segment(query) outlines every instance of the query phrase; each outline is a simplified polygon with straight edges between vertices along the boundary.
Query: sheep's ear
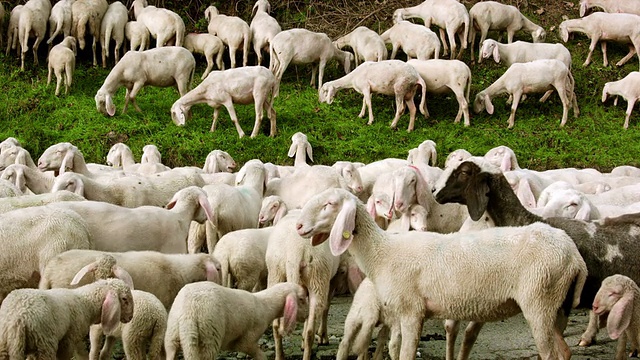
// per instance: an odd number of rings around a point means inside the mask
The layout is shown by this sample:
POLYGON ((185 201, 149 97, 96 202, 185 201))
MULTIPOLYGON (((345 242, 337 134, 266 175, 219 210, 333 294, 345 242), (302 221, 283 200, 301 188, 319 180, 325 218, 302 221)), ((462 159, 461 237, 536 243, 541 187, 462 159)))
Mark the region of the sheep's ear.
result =
POLYGON ((374 195, 372 195, 368 198, 366 206, 367 211, 374 220, 375 220, 377 214, 376 209, 375 203, 375 199, 374 195))
POLYGON ((499 50, 497 44, 496 44, 493 49, 493 57, 495 62, 498 63, 500 62, 500 57, 499 50))
POLYGON ((432 151, 431 154, 431 166, 436 166, 437 162, 437 153, 436 151, 432 151))
POLYGON ((281 203, 276 213, 272 222, 274 226, 285 216, 287 212, 286 205, 282 203, 281 203))
POLYGON ((291 334, 295 328, 297 317, 298 308, 297 297, 296 293, 292 293, 286 296, 284 308, 283 312, 284 322, 284 330, 287 335, 291 334))
POLYGON ((21 164, 26 165, 26 151, 24 150, 20 150, 22 151, 19 151, 15 159, 14 163, 17 164, 21 164))
POLYGON ((512 170, 513 165, 511 159, 511 155, 509 152, 505 152, 505 154, 504 154, 501 162, 500 169, 504 172, 512 170))
POLYGON ((619 338, 629 325, 633 312, 633 302, 634 296, 632 292, 626 292, 616 303, 612 308, 607 318, 607 330, 611 339, 615 340, 619 338))
POLYGON ((208 200, 207 196, 205 194, 201 194, 198 198, 198 202, 202 208, 205 212, 207 219, 211 222, 213 222, 213 210, 209 201, 208 200))
POLYGON ((251 17, 253 17, 256 12, 256 8, 257 9, 259 5, 259 1, 256 1, 256 2, 253 7, 252 10, 251 17))
POLYGON ((401 231, 410 231, 411 227, 411 217, 410 213, 403 213, 401 219, 400 218, 401 224, 400 232, 401 231))
POLYGON ((482 216, 486 210, 488 203, 489 195, 489 187, 487 183, 487 173, 480 173, 474 175, 465 190, 466 194, 467 206, 470 217, 475 221, 478 221, 482 216))
POLYGON ((114 116, 116 111, 115 104, 114 106, 113 100, 110 94, 107 94, 105 98, 106 104, 106 109, 109 116, 114 116))
POLYGON ((579 210, 576 214, 575 218, 581 220, 587 221, 590 218, 592 209, 591 208, 591 207, 587 201, 583 201, 579 210))
POLYGON ((566 43, 569 39, 569 33, 567 28, 565 27, 567 26, 560 26, 559 28, 560 34, 562 41, 566 43))
POLYGON ((95 271, 97 264, 96 262, 91 262, 93 263, 88 264, 78 271, 72 280, 70 284, 71 285, 77 285, 84 277, 87 273, 95 271))
POLYGON ((601 99, 603 103, 606 102, 606 101, 608 97, 608 84, 605 84, 603 88, 602 95, 602 99, 601 99))
POLYGON ((26 179, 22 170, 22 169, 18 170, 15 170, 15 184, 21 191, 25 192, 27 188, 26 185, 26 179))
POLYGON ((117 265, 113 265, 112 270, 113 274, 118 278, 124 281, 131 290, 135 289, 134 288, 134 284, 132 278, 128 272, 124 269, 117 265))
POLYGON ((120 302, 117 293, 113 290, 109 290, 106 295, 104 300, 102 304, 101 319, 101 323, 103 331, 105 335, 111 335, 114 331, 120 322, 121 312, 120 302))
MULTIPOLYGON (((430 207, 427 199, 431 193, 426 180, 422 175, 419 169, 412 165, 408 167, 413 169, 416 174, 415 192, 418 203, 426 209, 430 209, 430 207)), ((409 230, 407 227, 407 231, 409 230)))
POLYGON ((330 233, 330 248, 333 255, 338 256, 345 252, 353 239, 353 231, 355 228, 356 206, 356 201, 351 198, 344 200, 342 207, 339 212, 330 233))
POLYGON ((580 3, 579 14, 580 17, 584 17, 585 13, 586 15, 587 5, 585 1, 581 1, 580 3))
POLYGON ((74 182, 75 187, 74 192, 75 193, 84 197, 85 196, 84 189, 84 184, 82 181, 78 181, 77 178, 74 182))
POLYGON ((74 163, 75 151, 72 149, 67 149, 67 150, 62 160, 59 171, 59 175, 65 173, 67 168, 72 168, 74 167, 74 163))
POLYGON ((491 99, 489 95, 488 94, 484 94, 484 96, 485 108, 488 114, 492 115, 494 112, 494 107, 491 101, 491 99))
POLYGON ((220 278, 219 273, 216 267, 216 265, 211 259, 207 259, 205 263, 205 268, 207 281, 216 282, 214 283, 220 284, 220 278))
POLYGON ((297 145, 296 143, 292 143, 288 151, 288 157, 294 157, 296 153, 297 145))
POLYGON ((313 162, 313 152, 311 144, 307 143, 306 146, 306 152, 309 159, 313 162))
POLYGON ((518 184, 518 190, 516 195, 523 205, 530 208, 536 208, 536 198, 531 188, 531 183, 525 178, 521 178, 518 184))

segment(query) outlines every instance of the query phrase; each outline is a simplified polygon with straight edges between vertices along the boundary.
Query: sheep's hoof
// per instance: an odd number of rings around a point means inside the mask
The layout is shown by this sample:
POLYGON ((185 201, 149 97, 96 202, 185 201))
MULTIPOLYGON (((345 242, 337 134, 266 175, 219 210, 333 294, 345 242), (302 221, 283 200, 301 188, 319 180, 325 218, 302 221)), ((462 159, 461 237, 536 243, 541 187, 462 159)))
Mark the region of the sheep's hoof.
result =
POLYGON ((585 339, 580 339, 578 346, 585 347, 587 347, 595 344, 595 339, 590 341, 585 339))

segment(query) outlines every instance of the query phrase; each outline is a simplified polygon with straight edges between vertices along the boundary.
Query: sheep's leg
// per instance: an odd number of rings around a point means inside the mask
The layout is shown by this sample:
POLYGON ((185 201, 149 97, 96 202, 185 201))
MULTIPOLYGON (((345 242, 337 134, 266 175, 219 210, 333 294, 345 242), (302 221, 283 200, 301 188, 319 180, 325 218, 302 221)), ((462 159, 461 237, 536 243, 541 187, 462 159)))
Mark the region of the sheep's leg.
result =
POLYGON ((626 331, 621 334, 621 335, 618 339, 617 343, 616 350, 615 360, 623 360, 627 359, 626 349, 626 345, 627 341, 626 331))
POLYGON ((225 68, 223 60, 223 58, 224 52, 222 48, 218 53, 216 59, 216 64, 218 68, 218 70, 224 70, 225 68))
POLYGON ((458 356, 458 360, 466 360, 468 359, 473 346, 477 339, 479 333, 484 324, 483 322, 470 321, 466 328, 460 350, 458 356))
POLYGON ((117 40, 115 46, 114 52, 115 60, 116 65, 119 61, 120 57, 120 48, 122 45, 122 43, 119 43, 117 40))
MULTIPOLYGON (((562 359, 558 346, 561 348, 564 347, 556 342, 559 341, 565 342, 561 335, 559 340, 556 334, 558 334, 558 329, 554 326, 555 322, 555 312, 551 313, 548 310, 545 314, 538 311, 528 311, 529 305, 532 309, 534 305, 523 304, 523 315, 529 324, 541 360, 562 359)), ((540 304, 535 305, 540 307, 540 304)))
MULTIPOLYGON (((89 336, 90 343, 90 347, 89 358, 93 360, 94 359, 98 359, 101 354, 100 350, 100 346, 102 337, 102 331, 101 327, 91 326, 90 329, 90 338, 89 336)), ((106 341, 105 344, 106 346, 106 341)))
POLYGON ((93 62, 93 66, 97 66, 97 59, 96 52, 97 42, 95 34, 93 37, 92 46, 93 62))
POLYGON ((599 329, 599 318, 594 312, 590 310, 589 313, 589 322, 585 331, 581 336, 578 346, 589 346, 596 342, 595 341, 596 336, 599 329))
POLYGON ((230 65, 231 68, 235 68, 236 66, 236 50, 237 50, 235 46, 231 46, 231 43, 229 46, 230 65))
MULTIPOLYGON (((449 54, 449 48, 446 41, 445 36, 445 29, 441 28, 439 28, 439 34, 441 41, 443 45, 443 57, 449 54)), ((451 59, 453 59, 453 51, 452 49, 451 59)))
POLYGON ((407 131, 408 132, 410 132, 414 130, 414 126, 416 114, 416 107, 414 102, 413 99, 415 95, 415 90, 410 93, 411 94, 406 94, 404 98, 404 102, 408 108, 409 109, 410 117, 409 125, 407 131))
POLYGON ((598 42, 599 38, 595 36, 591 39, 591 42, 589 48, 589 52, 587 57, 584 63, 583 62, 583 66, 587 66, 589 65, 591 61, 591 57, 596 45, 598 42))
POLYGON ((32 50, 34 57, 34 64, 37 66, 39 63, 37 53, 39 46, 39 45, 42 40, 41 36, 38 35, 35 40, 32 50))
POLYGON ((464 91, 463 89, 453 90, 459 105, 459 109, 455 119, 453 123, 459 123, 463 115, 464 117, 464 125, 469 127, 470 123, 469 122, 468 103, 465 97, 464 91))
POLYGON ((127 110, 128 108, 128 104, 130 100, 130 89, 128 88, 126 88, 125 97, 125 101, 122 113, 124 114, 127 110))
MULTIPOLYGON (((310 85, 312 88, 315 87, 315 79, 318 72, 318 65, 314 64, 312 64, 312 74, 310 82, 310 85)), ((320 86, 318 86, 318 89, 320 89, 320 86)))
MULTIPOLYGON (((450 43, 451 49, 450 59, 455 59, 456 57, 457 45, 455 40, 456 30, 457 29, 447 28, 446 30, 448 38, 450 43)), ((463 54, 461 50, 459 55, 463 54)))
POLYGON ((326 64, 326 60, 322 59, 321 59, 319 64, 318 67, 318 89, 320 89, 322 87, 323 83, 323 77, 326 64))
POLYGON ((630 44, 629 45, 629 53, 618 62, 617 61, 616 66, 620 67, 630 60, 636 53, 636 49, 634 45, 630 44))
POLYGON ((371 99, 372 93, 371 95, 371 90, 368 86, 367 88, 363 89, 363 94, 368 110, 369 120, 367 124, 370 125, 372 124, 374 119, 372 111, 372 106, 371 99))
POLYGON ((261 65, 262 61, 262 49, 263 45, 259 43, 254 41, 253 48, 254 46, 254 51, 256 55, 257 61, 256 65, 261 65))
POLYGON ((455 355, 455 342, 458 334, 460 322, 456 320, 451 320, 447 319, 444 324, 446 336, 446 360, 453 360, 455 355))
POLYGON ((553 92, 553 90, 547 90, 543 96, 539 99, 539 102, 545 102, 553 92))
POLYGON ((367 105, 366 98, 364 95, 363 98, 362 107, 360 112, 358 116, 358 117, 362 118, 364 115, 367 108, 367 105))
POLYGON ((75 63, 72 62, 72 63, 65 66, 66 79, 65 84, 65 95, 68 94, 71 84, 72 86, 73 78, 73 74, 75 66, 75 63))
POLYGON ((60 90, 61 87, 63 74, 62 73, 62 69, 57 68, 53 71, 55 71, 55 74, 57 81, 56 85, 55 96, 59 96, 60 90))
POLYGON ((388 348, 389 350, 389 355, 392 360, 400 360, 401 343, 402 339, 401 338, 401 330, 399 325, 397 322, 390 326, 390 335, 388 348))
POLYGON ((310 360, 314 340, 315 328, 317 312, 321 312, 324 310, 319 308, 318 298, 319 296, 310 291, 309 298, 309 315, 305 322, 303 333, 303 346, 304 350, 303 355, 303 360, 310 360))
POLYGON ((108 41, 107 44, 102 43, 101 45, 102 51, 101 50, 102 63, 102 67, 105 68, 106 68, 106 60, 108 49, 108 41))
POLYGON ((53 70, 52 66, 49 63, 48 67, 47 84, 47 86, 49 86, 52 78, 53 70))
POLYGON ((390 125, 391 129, 395 129, 399 120, 400 116, 403 114, 405 106, 404 99, 405 98, 404 94, 400 91, 396 91, 395 95, 396 105, 396 111, 395 116, 390 125))
MULTIPOLYGON (((471 53, 470 55, 472 63, 473 62, 475 61, 474 47, 475 45, 476 29, 473 25, 473 19, 470 19, 471 22, 469 32, 469 37, 471 53)), ((482 41, 480 42, 480 46, 481 48, 482 41)))
POLYGON ((395 59, 395 58, 397 54, 398 49, 398 45, 397 43, 393 43, 392 46, 392 52, 389 59, 395 59))
POLYGON ((206 237, 205 233, 206 229, 204 224, 199 224, 196 222, 191 222, 188 233, 187 241, 188 253, 193 254, 199 253, 202 246, 206 237))
POLYGON ((141 110, 137 103, 136 98, 137 93, 142 89, 143 85, 141 82, 138 82, 134 83, 132 88, 130 92, 129 93, 129 97, 136 110, 136 111, 141 112, 141 110))
POLYGON ((376 344, 376 349, 373 355, 373 360, 383 360, 384 356, 383 352, 385 347, 390 348, 389 345, 390 328, 387 324, 383 324, 377 335, 376 341, 377 345, 376 344))
MULTIPOLYGON (((101 351, 100 352, 100 360, 109 360, 111 357, 112 350, 114 343, 115 345, 116 338, 112 336, 106 336, 104 344, 101 351)), ((132 357, 128 357, 132 359, 134 358, 132 357)))
POLYGON ((566 122, 568 117, 568 113, 571 102, 571 99, 568 98, 566 90, 564 86, 564 80, 562 80, 559 84, 555 85, 555 87, 560 97, 563 107, 563 113, 561 122, 560 126, 564 126, 566 122))
POLYGON ((339 345, 336 357, 336 360, 347 360, 351 346, 351 344, 354 344, 354 340, 356 336, 360 331, 362 324, 357 324, 349 322, 350 323, 345 323, 344 335, 339 345))
POLYGON ((245 353, 255 360, 265 360, 267 359, 264 353, 260 348, 257 342, 248 342, 246 343, 242 342, 244 343, 237 345, 238 350, 245 353))
POLYGON ((607 42, 605 41, 601 41, 601 48, 603 56, 603 66, 608 66, 607 47, 607 42))
POLYGON ((415 359, 416 353, 424 319, 418 314, 414 314, 414 316, 403 316, 399 319, 401 334, 400 360, 411 360, 415 359))
POLYGON ((238 118, 234 108, 232 98, 228 98, 223 104, 229 113, 230 116, 235 126, 239 136, 241 138, 245 136, 245 134, 239 124, 238 118))
POLYGON ((624 125, 624 129, 627 129, 629 124, 629 119, 632 112, 635 104, 637 100, 636 98, 632 98, 628 100, 628 105, 627 107, 625 120, 624 125))
POLYGON ((210 132, 214 132, 215 130, 219 115, 219 107, 215 105, 214 109, 212 125, 210 129, 210 132))
POLYGON ((253 130, 250 136, 251 138, 255 138, 258 134, 260 130, 261 124, 262 119, 264 115, 264 106, 266 99, 267 94, 261 94, 257 93, 259 94, 254 94, 255 121, 253 130))
POLYGON ((523 91, 519 90, 513 94, 513 101, 511 105, 511 111, 510 116, 508 120, 508 127, 509 129, 513 127, 514 126, 515 114, 522 95, 522 92, 523 91))

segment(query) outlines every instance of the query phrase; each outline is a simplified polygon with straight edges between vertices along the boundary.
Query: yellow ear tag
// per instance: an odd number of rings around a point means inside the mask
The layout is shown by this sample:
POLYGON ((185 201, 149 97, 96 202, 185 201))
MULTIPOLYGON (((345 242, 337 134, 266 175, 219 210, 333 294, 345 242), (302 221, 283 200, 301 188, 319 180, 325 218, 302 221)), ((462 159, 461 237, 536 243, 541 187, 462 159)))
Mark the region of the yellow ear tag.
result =
POLYGON ((344 231, 342 234, 343 238, 345 239, 349 239, 351 237, 351 233, 348 231, 344 231))

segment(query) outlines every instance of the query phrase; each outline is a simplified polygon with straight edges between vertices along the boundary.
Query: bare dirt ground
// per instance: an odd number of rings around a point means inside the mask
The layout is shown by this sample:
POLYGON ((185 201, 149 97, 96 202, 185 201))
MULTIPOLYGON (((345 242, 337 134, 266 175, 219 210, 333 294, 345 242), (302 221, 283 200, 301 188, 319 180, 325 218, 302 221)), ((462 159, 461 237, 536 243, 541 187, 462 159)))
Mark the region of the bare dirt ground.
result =
MULTIPOLYGON (((504 321, 485 324, 471 353, 471 359, 537 359, 537 351, 529 328, 523 316, 519 315, 504 321)), ((572 359, 584 360, 591 359, 613 359, 615 354, 616 341, 610 340, 607 336, 605 328, 600 331, 597 344, 589 347, 581 347, 577 346, 580 336, 585 329, 588 322, 588 315, 587 310, 573 310, 564 336, 573 354, 572 359)), ((316 346, 314 354, 317 359, 325 360, 334 359, 343 333, 343 324, 351 302, 351 296, 343 296, 334 299, 331 305, 329 323, 330 345, 316 346)), ((445 353, 444 329, 441 320, 428 320, 425 324, 417 356, 418 359, 444 359, 445 353)), ((285 339, 286 359, 302 359, 300 331, 303 325, 299 324, 297 329, 293 336, 285 339)), ((266 334, 260 341, 269 359, 274 359, 272 337, 266 334)), ((243 358, 242 354, 226 353, 221 355, 226 358, 243 358)), ((371 353, 375 348, 375 340, 370 347, 371 353)), ((461 335, 466 324, 461 324, 461 335)), ((459 335, 458 340, 458 350, 461 339, 459 335)))

